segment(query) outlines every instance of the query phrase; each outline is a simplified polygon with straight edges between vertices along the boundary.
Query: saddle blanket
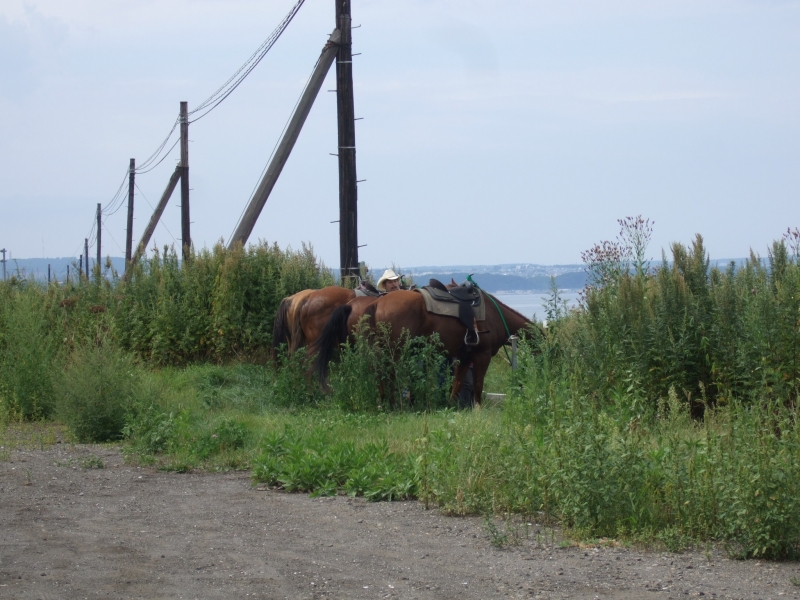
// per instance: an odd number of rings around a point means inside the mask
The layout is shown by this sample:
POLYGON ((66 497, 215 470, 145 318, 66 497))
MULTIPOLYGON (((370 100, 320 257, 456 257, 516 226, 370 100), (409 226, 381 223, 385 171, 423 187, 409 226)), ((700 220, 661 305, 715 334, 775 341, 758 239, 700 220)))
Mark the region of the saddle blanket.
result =
MULTIPOLYGON (((459 318, 459 302, 442 301, 434 298, 426 288, 421 288, 414 291, 419 292, 424 298, 427 311, 435 314, 459 318)), ((475 307, 475 316, 478 321, 484 321, 486 317, 486 301, 482 290, 481 293, 482 300, 479 306, 475 307)))

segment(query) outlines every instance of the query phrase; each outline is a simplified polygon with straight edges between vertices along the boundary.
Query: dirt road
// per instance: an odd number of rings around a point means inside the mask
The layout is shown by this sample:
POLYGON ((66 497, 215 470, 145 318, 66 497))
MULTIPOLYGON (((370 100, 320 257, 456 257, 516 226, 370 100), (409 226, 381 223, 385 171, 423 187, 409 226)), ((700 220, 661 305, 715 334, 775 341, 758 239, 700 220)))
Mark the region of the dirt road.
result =
POLYGON ((477 598, 665 599, 698 597, 756 599, 797 598, 800 592, 800 564, 728 560, 721 552, 674 554, 646 552, 618 547, 589 548, 561 547, 551 533, 532 523, 529 536, 511 550, 494 548, 481 518, 447 518, 414 502, 373 504, 346 497, 320 499, 252 488, 248 473, 176 474, 125 465, 117 448, 60 444, 41 450, 12 451, 0 465, 0 598, 62 599, 83 598, 320 598, 401 598, 406 599, 477 598))

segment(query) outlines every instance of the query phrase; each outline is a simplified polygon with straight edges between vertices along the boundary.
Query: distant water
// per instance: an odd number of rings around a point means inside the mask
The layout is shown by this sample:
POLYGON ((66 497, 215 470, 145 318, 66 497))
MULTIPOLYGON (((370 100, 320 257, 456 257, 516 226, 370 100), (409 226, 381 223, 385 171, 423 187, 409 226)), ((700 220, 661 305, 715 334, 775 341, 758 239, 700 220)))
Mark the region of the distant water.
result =
MULTIPOLYGON (((549 292, 527 292, 523 293, 498 293, 494 294, 497 299, 529 318, 533 318, 535 314, 536 320, 546 320, 545 303, 549 297, 549 292)), ((579 291, 560 291, 561 299, 567 301, 568 307, 576 306, 578 301, 579 291)))

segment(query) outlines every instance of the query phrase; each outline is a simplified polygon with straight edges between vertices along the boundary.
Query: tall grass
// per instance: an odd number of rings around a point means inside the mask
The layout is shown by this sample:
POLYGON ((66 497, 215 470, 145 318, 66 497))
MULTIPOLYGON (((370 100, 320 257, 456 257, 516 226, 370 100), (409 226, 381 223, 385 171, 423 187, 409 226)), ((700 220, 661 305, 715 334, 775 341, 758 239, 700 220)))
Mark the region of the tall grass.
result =
POLYGON ((386 324, 379 324, 377 332, 370 332, 363 326, 356 333, 354 343, 345 345, 341 348, 339 359, 331 368, 330 381, 332 403, 342 409, 350 411, 374 411, 394 409, 436 410, 452 406, 449 396, 451 380, 446 359, 441 350, 441 345, 436 334, 430 339, 412 338, 404 331, 396 341, 391 340, 391 331, 386 324))
POLYGON ((281 299, 304 288, 321 287, 332 283, 332 276, 307 246, 297 252, 263 244, 228 251, 220 246, 194 253, 181 265, 174 250, 167 248, 139 262, 127 279, 121 279, 108 262, 102 275, 98 269, 93 278, 77 277, 64 285, 39 283, 14 277, 0 284, 0 418, 31 420, 51 417, 57 400, 53 390, 69 385, 65 376, 73 358, 93 347, 113 347, 153 366, 184 364, 200 361, 224 362, 229 361, 264 362, 270 346, 273 317, 281 299))
POLYGON ((630 396, 618 398, 619 405, 603 405, 577 391, 577 386, 548 370, 545 357, 531 358, 530 348, 522 349, 529 354, 502 419, 484 421, 481 415, 460 415, 428 435, 421 462, 425 466, 420 487, 422 497, 454 513, 519 512, 530 514, 540 511, 582 537, 621 537, 650 541, 657 538, 673 551, 703 541, 722 541, 733 556, 763 556, 771 558, 796 558, 800 553, 800 434, 796 412, 779 401, 767 399, 746 404, 734 400, 724 407, 708 408, 700 421, 691 418, 686 402, 673 392, 653 410, 630 411, 639 401, 630 396))
POLYGON ((57 321, 48 309, 52 299, 30 283, 16 281, 0 288, 0 417, 29 420, 43 419, 51 416, 54 405, 51 378, 59 345, 57 341, 57 321))
POLYGON ((309 251, 285 252, 266 246, 229 252, 221 248, 200 252, 180 266, 174 252, 156 253, 124 282, 115 277, 44 287, 16 279, 0 287, 0 417, 44 419, 59 405, 77 438, 82 426, 105 433, 84 440, 125 435, 129 458, 171 469, 251 468, 257 482, 321 494, 343 491, 376 500, 415 497, 455 514, 503 512, 540 513, 583 537, 609 536, 661 542, 672 550, 704 541, 722 541, 733 556, 796 557, 800 554, 800 436, 797 419, 800 270, 797 232, 774 243, 764 260, 754 254, 742 265, 713 269, 701 236, 688 247, 676 243, 653 269, 645 259, 649 223, 628 218, 617 241, 599 244, 585 255, 591 281, 579 310, 564 311, 555 291, 548 305, 548 327, 542 336, 520 342, 518 371, 494 364, 487 379, 494 391, 507 393, 504 408, 454 412, 445 397, 449 378, 435 343, 404 339, 389 346, 385 330, 345 348, 331 371, 331 392, 324 392, 307 378, 308 360, 303 351, 260 366, 278 300, 302 287, 320 287, 330 278, 309 251))
MULTIPOLYGON (((635 264, 629 257, 643 254, 644 248, 620 244, 600 243, 587 253, 591 285, 586 289, 583 308, 552 324, 550 349, 558 354, 559 361, 580 384, 583 391, 598 398, 611 397, 632 386, 653 403, 673 389, 691 404, 695 415, 701 414, 705 401, 714 404, 770 398, 795 404, 800 383, 800 261, 792 237, 774 242, 765 261, 753 252, 741 267, 733 264, 724 269, 712 268, 702 236, 698 235, 689 247, 676 243, 672 244, 670 261, 665 254, 660 265, 648 270, 641 261, 635 264)), ((632 236, 630 230, 624 238, 645 245, 649 235, 632 236)), ((627 227, 636 229, 635 222, 627 221, 627 227)))
POLYGON ((302 289, 323 287, 333 283, 331 275, 306 246, 299 252, 283 251, 274 245, 262 244, 228 251, 220 246, 198 252, 181 264, 174 249, 165 248, 161 254, 157 252, 133 271, 130 281, 119 289, 121 297, 115 305, 116 334, 122 346, 156 364, 182 364, 199 360, 223 361, 233 358, 263 359, 271 341, 272 322, 281 299, 302 289))

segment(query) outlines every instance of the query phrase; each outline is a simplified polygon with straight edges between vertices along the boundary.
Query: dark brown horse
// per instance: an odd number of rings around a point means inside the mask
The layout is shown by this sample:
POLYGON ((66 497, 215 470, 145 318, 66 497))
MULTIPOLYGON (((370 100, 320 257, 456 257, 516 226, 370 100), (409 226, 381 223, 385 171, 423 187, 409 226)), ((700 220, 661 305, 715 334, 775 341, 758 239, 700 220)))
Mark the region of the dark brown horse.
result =
POLYGON ((278 349, 282 344, 287 344, 288 352, 293 352, 306 345, 312 345, 320 335, 331 314, 337 307, 347 303, 355 297, 355 291, 337 286, 329 286, 318 290, 304 290, 284 299, 280 305, 275 319, 273 331, 273 357, 275 357, 278 349))
MULTIPOLYGON (((426 308, 424 299, 420 293, 412 291, 396 291, 381 297, 364 308, 370 328, 375 328, 378 323, 385 323, 391 326, 391 341, 395 343, 406 329, 411 337, 429 337, 436 332, 448 357, 459 361, 455 374, 453 396, 457 395, 470 363, 474 365, 473 398, 476 405, 481 403, 484 381, 491 359, 508 340, 510 336, 534 324, 521 314, 483 291, 483 300, 486 304, 486 320, 478 323, 480 331, 480 340, 477 346, 467 347, 464 343, 466 328, 457 318, 429 313, 426 308)), ((341 320, 337 332, 333 317, 351 317, 352 312, 343 307, 333 313, 331 320, 317 342, 318 355, 316 365, 317 374, 323 379, 327 376, 327 363, 333 356, 342 340, 341 320)))
POLYGON ((349 339, 352 341, 356 326, 368 307, 378 301, 380 297, 364 296, 359 296, 333 310, 321 333, 310 348, 310 354, 316 354, 314 369, 318 374, 323 383, 327 376, 327 367, 340 345, 349 339))

